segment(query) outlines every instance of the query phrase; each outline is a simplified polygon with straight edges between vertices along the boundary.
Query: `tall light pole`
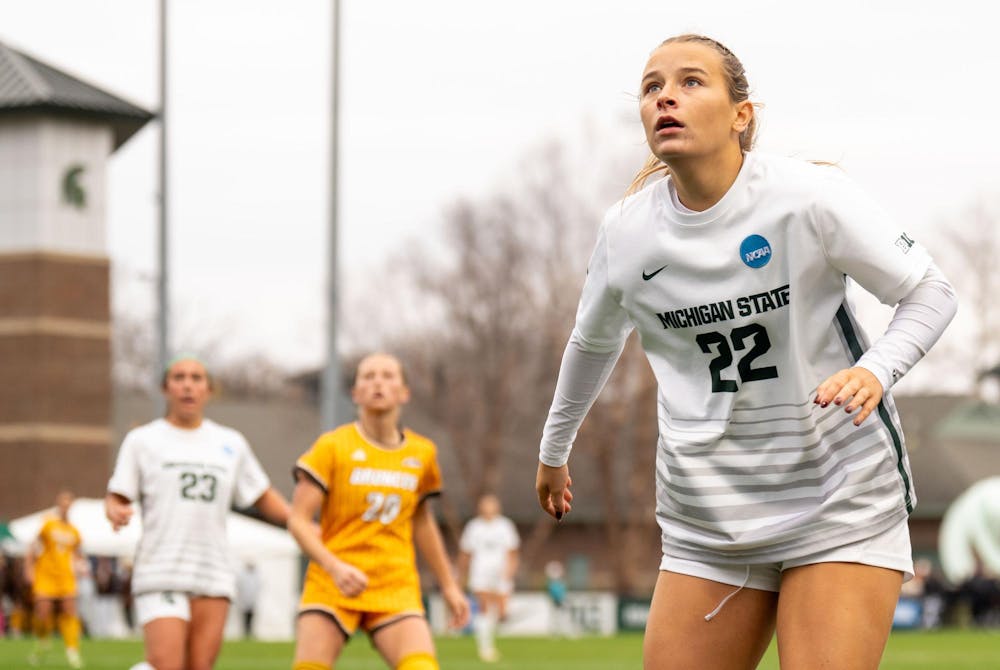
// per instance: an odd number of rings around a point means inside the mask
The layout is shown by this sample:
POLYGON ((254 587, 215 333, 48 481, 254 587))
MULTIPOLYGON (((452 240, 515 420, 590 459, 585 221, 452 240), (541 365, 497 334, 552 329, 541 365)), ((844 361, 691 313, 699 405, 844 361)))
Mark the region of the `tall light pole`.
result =
POLYGON ((326 347, 326 362, 320 383, 320 400, 321 430, 326 431, 336 426, 341 416, 342 393, 339 354, 337 345, 338 295, 338 221, 339 129, 340 86, 339 53, 342 33, 340 29, 340 0, 332 0, 331 91, 330 161, 328 247, 326 306, 327 310, 326 347))
MULTIPOLYGON (((158 230, 157 321, 157 368, 154 372, 155 383, 157 387, 168 360, 169 334, 169 291, 168 178, 168 169, 167 76, 168 72, 167 41, 167 0, 159 0, 160 44, 160 60, 159 95, 160 99, 159 120, 160 124, 159 143, 159 207, 158 230)), ((163 401, 160 394, 155 394, 159 410, 163 410, 163 401)))

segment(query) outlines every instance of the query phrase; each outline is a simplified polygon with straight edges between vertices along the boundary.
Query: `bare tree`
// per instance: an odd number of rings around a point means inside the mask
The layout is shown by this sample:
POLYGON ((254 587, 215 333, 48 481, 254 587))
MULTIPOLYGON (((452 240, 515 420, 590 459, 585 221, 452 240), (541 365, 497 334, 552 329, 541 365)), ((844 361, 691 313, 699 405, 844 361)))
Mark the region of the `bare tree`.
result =
MULTIPOLYGON (((274 397, 290 394, 289 371, 262 353, 250 351, 234 355, 225 356, 228 328, 218 325, 207 327, 182 321, 186 325, 177 340, 183 343, 177 350, 196 354, 208 364, 219 393, 234 397, 274 397)), ((112 376, 115 387, 130 392, 155 393, 156 361, 152 319, 134 316, 126 311, 114 314, 112 332, 112 376)))
POLYGON ((621 482, 616 486, 603 486, 599 488, 608 521, 605 525, 606 546, 620 549, 611 553, 616 590, 624 593, 636 591, 636 586, 644 581, 634 557, 638 548, 648 543, 654 532, 655 494, 654 483, 656 444, 658 432, 656 416, 656 383, 641 347, 634 336, 626 347, 599 401, 595 404, 581 433, 580 441, 597 462, 596 472, 615 474, 606 481, 621 482))
POLYGON ((152 325, 145 321, 122 314, 116 314, 112 321, 112 380, 116 387, 132 392, 148 392, 152 389, 153 373, 156 359, 152 325))
POLYGON ((958 339, 952 339, 948 351, 952 369, 966 369, 979 380, 986 371, 1000 364, 1000 302, 997 298, 997 290, 1000 284, 1000 216, 983 200, 969 207, 961 218, 961 222, 946 226, 946 233, 937 246, 940 253, 939 261, 943 270, 955 286, 959 296, 960 307, 957 324, 966 334, 958 339))

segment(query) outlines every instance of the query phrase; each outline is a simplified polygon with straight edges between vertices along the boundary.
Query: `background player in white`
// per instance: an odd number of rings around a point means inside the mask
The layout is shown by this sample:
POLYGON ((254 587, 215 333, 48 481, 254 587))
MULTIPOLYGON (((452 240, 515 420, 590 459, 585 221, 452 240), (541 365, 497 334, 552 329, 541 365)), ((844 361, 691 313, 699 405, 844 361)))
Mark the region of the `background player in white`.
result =
POLYGON ((1000 484, 1000 476, 992 476, 976 482, 954 500, 943 517, 938 540, 941 566, 947 579, 956 586, 982 572, 1000 576, 1000 484))
POLYGON ((514 522, 501 514, 501 503, 495 494, 484 494, 478 501, 477 516, 470 520, 464 528, 460 541, 458 564, 460 574, 466 577, 467 586, 476 599, 477 609, 473 621, 479 656, 489 663, 500 659, 494 641, 497 622, 505 619, 508 599, 513 589, 513 581, 518 565, 520 540, 514 522))
POLYGON ((204 408, 212 393, 212 383, 203 363, 187 355, 171 362, 165 371, 162 384, 167 403, 166 416, 129 431, 122 444, 106 498, 106 515, 116 530, 128 523, 133 513, 132 501, 141 502, 143 533, 136 553, 132 583, 137 621, 143 626, 146 660, 155 670, 206 670, 212 667, 220 649, 229 605, 235 594, 235 576, 226 542, 226 516, 233 505, 244 507, 255 506, 266 519, 284 527, 290 510, 287 501, 272 486, 244 437, 237 431, 204 418, 204 408))
MULTIPOLYGON (((567 460, 576 431, 610 373, 630 331, 636 329, 658 383, 657 518, 664 552, 644 640, 644 668, 754 668, 776 630, 782 668, 876 668, 885 646, 902 580, 913 571, 906 516, 915 504, 909 466, 888 388, 934 344, 956 311, 953 291, 926 253, 836 169, 752 152, 756 116, 743 66, 727 48, 705 36, 685 35, 669 39, 652 52, 640 82, 640 115, 652 156, 633 186, 636 192, 610 208, 600 230, 541 442, 536 488, 542 508, 557 519, 570 510, 572 498, 567 460), (846 298, 847 276, 896 310, 886 333, 869 347, 846 298), (662 170, 667 176, 639 190, 647 177, 662 170)), ((847 109, 858 101, 836 101, 847 109)))
POLYGON ((242 565, 237 574, 235 606, 240 615, 240 620, 243 627, 243 638, 251 638, 253 634, 253 622, 258 598, 260 591, 260 577, 254 563, 248 562, 242 565))

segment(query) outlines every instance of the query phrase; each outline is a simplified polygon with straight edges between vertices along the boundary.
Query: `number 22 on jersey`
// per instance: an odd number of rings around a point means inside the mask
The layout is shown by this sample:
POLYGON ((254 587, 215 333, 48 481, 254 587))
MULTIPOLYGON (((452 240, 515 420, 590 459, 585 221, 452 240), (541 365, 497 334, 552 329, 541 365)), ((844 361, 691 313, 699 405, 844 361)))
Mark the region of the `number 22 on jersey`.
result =
POLYGON ((753 367, 754 361, 771 349, 771 341, 764 326, 755 323, 733 329, 727 338, 723 333, 712 331, 699 334, 695 339, 703 353, 713 353, 713 348, 716 355, 709 363, 712 385, 712 392, 736 392, 739 386, 735 380, 723 378, 723 373, 733 362, 733 350, 742 351, 748 349, 748 339, 751 343, 749 350, 741 356, 737 364, 737 372, 742 383, 777 378, 778 372, 775 366, 753 367), (731 340, 732 348, 728 345, 731 340))

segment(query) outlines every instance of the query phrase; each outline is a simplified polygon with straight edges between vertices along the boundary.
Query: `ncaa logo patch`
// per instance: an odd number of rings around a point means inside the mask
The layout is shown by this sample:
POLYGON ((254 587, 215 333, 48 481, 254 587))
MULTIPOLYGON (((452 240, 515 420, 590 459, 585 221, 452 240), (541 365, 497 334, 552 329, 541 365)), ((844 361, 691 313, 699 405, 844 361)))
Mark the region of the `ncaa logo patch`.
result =
POLYGON ((740 246, 740 255, 741 259, 748 267, 755 268, 760 268, 764 266, 770 261, 772 254, 772 250, 770 244, 763 236, 754 234, 747 237, 743 240, 740 246))

